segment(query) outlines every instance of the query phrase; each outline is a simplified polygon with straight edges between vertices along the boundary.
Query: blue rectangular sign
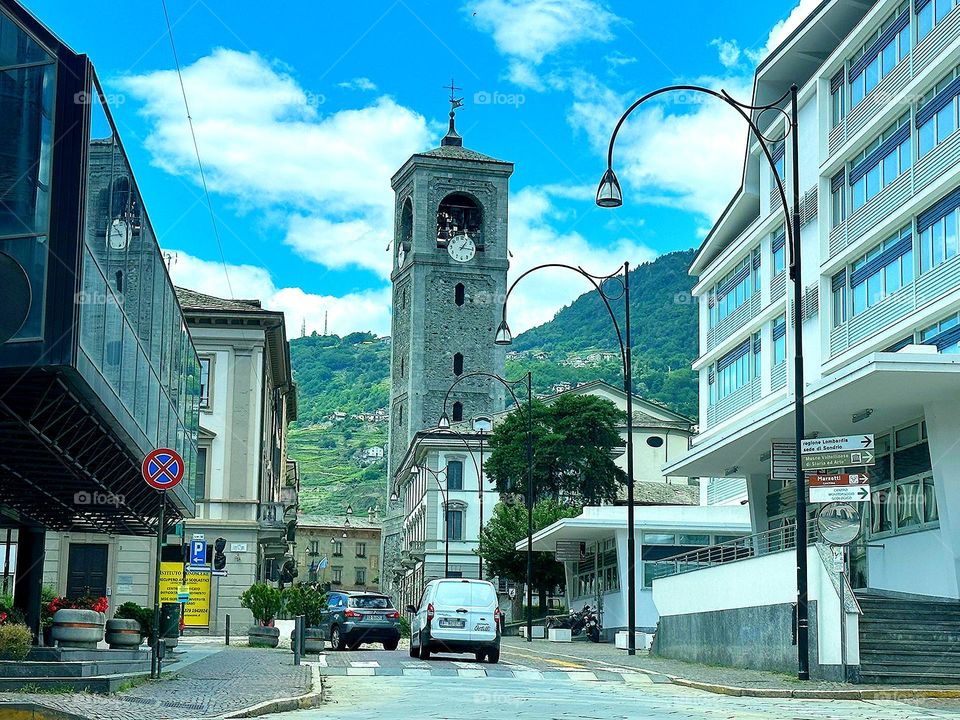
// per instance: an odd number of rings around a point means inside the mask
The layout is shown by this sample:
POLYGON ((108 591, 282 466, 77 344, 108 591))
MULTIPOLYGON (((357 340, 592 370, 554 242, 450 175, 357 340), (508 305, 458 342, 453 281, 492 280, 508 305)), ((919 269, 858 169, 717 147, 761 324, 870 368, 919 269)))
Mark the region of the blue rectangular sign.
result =
POLYGON ((190 565, 202 565, 206 563, 206 543, 205 539, 192 539, 190 545, 190 565))

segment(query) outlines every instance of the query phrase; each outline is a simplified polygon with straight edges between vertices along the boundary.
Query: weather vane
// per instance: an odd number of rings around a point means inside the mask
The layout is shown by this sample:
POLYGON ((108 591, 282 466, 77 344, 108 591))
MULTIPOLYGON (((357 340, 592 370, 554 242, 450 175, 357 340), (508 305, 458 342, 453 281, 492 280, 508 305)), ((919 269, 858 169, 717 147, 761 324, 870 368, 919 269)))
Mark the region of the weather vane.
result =
POLYGON ((457 98, 454 93, 458 90, 462 90, 462 88, 455 86, 453 77, 451 78, 451 82, 449 86, 444 86, 444 89, 448 89, 450 92, 451 114, 459 107, 463 106, 463 98, 457 98))

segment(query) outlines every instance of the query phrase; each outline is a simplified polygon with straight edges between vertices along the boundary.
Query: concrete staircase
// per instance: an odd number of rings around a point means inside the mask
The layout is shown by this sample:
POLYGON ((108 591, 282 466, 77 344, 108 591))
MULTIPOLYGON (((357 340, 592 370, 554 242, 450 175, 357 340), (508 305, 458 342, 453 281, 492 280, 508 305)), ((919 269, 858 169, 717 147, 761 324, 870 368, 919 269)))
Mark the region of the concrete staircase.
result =
POLYGON ((856 596, 863 613, 859 620, 860 663, 859 680, 864 683, 923 684, 960 683, 960 602, 946 599, 920 598, 913 596, 895 596, 872 591, 857 591, 856 596))
MULTIPOLYGON (((25 661, 0 661, 0 691, 13 692, 79 692, 112 693, 150 674, 150 655, 146 649, 127 650, 46 648, 33 648, 25 661)), ((176 660, 169 655, 164 661, 164 668, 176 660)))

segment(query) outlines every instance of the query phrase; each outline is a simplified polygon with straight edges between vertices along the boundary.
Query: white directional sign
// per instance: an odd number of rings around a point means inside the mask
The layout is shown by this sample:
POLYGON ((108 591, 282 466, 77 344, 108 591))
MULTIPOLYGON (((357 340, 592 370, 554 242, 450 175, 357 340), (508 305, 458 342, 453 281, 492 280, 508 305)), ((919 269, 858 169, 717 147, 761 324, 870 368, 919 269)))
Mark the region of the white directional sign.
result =
POLYGON ((874 448, 874 434, 863 434, 861 435, 804 439, 801 444, 801 453, 805 455, 810 454, 821 454, 854 451, 870 450, 874 448))
POLYGON ((855 486, 852 485, 848 486, 811 486, 809 489, 809 499, 811 503, 854 502, 866 502, 870 500, 871 494, 870 485, 865 485, 855 486))
POLYGON ((796 480, 796 459, 795 446, 792 441, 774 441, 771 446, 771 479, 792 482, 796 480))

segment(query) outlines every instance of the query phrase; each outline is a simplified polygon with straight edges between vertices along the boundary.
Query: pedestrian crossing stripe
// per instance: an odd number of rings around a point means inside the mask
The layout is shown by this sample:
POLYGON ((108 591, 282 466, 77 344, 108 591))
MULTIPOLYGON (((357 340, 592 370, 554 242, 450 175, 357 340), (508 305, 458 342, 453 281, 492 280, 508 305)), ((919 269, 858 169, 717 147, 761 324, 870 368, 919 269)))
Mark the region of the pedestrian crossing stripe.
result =
POLYGON ((381 667, 378 661, 351 661, 350 665, 354 668, 377 668, 381 667))

